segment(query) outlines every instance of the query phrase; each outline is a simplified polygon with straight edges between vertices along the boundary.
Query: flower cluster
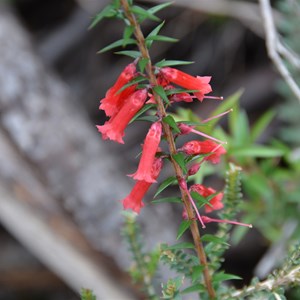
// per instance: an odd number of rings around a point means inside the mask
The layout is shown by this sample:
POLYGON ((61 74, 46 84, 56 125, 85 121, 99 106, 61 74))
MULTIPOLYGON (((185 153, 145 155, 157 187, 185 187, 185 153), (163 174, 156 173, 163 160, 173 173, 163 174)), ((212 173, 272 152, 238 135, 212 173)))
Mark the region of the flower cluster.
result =
MULTIPOLYGON (((105 98, 101 99, 99 109, 103 110, 109 119, 102 125, 97 125, 98 130, 102 135, 102 139, 109 139, 119 143, 124 144, 123 138, 125 134, 125 130, 130 122, 146 103, 156 103, 154 95, 154 88, 146 85, 139 87, 134 80, 137 76, 146 76, 137 72, 136 61, 126 66, 113 86, 107 91, 105 98)), ((133 178, 136 182, 129 195, 122 200, 123 205, 125 209, 130 209, 138 213, 144 205, 142 201, 146 193, 152 184, 156 182, 162 168, 163 158, 168 158, 168 155, 161 153, 160 146, 163 130, 163 122, 161 117, 158 115, 156 121, 151 124, 142 146, 142 151, 139 164, 135 173, 128 175, 133 178)), ((202 77, 198 76, 194 77, 190 75, 171 67, 155 68, 155 73, 158 84, 167 92, 167 96, 170 103, 182 101, 187 102, 192 102, 195 98, 202 102, 206 94, 212 91, 210 84, 209 84, 211 77, 202 77), (172 90, 176 91, 172 83, 187 90, 182 92, 172 94, 172 90)), ((227 152, 221 144, 225 143, 194 129, 194 127, 182 123, 178 123, 180 133, 176 135, 196 134, 209 139, 205 140, 193 140, 186 143, 180 148, 176 150, 188 156, 203 155, 203 159, 190 167, 187 177, 198 172, 202 162, 206 160, 214 164, 221 162, 219 157, 227 152)), ((216 194, 215 190, 209 187, 202 185, 192 185, 188 191, 186 184, 187 193, 196 192, 205 198, 214 195, 209 201, 205 206, 205 211, 210 212, 223 207, 222 200, 222 193, 216 194)), ((193 206, 201 222, 200 215, 194 202, 193 206)))

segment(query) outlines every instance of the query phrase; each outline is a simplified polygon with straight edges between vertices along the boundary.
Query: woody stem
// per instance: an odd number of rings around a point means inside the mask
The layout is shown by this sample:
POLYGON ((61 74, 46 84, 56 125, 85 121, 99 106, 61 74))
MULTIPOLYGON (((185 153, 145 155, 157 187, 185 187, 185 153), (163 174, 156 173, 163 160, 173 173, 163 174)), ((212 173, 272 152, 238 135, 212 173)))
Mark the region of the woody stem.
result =
MULTIPOLYGON (((203 273, 204 279, 210 299, 214 299, 216 297, 214 289, 212 283, 211 276, 209 270, 206 256, 202 242, 197 222, 195 217, 195 213, 186 193, 184 189, 180 188, 182 198, 188 217, 192 221, 190 228, 195 246, 195 248, 200 264, 204 266, 203 273)), ((121 4, 124 10, 124 14, 130 23, 135 29, 134 33, 137 41, 138 47, 141 53, 142 57, 148 61, 146 68, 150 83, 153 87, 158 85, 156 77, 153 71, 152 64, 148 50, 145 43, 145 39, 140 26, 135 17, 133 13, 131 13, 129 5, 127 0, 121 0, 121 4)), ((166 137, 170 153, 171 160, 178 182, 184 178, 182 170, 178 164, 173 158, 177 151, 173 135, 170 126, 162 121, 163 130, 166 137)), ((159 116, 162 118, 166 117, 167 115, 162 99, 155 92, 154 95, 157 104, 159 116)))

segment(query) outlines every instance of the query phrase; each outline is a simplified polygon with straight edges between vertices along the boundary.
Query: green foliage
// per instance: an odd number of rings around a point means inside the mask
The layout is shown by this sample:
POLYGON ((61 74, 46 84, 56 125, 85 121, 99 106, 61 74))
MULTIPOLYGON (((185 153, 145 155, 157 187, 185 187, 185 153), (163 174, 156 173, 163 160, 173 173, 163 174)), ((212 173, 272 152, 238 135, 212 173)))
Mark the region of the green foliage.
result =
POLYGON ((186 65, 194 63, 194 62, 187 61, 171 60, 166 60, 164 59, 160 61, 155 64, 156 67, 160 67, 160 68, 169 66, 169 67, 171 66, 186 65))
MULTIPOLYGON (((251 126, 246 113, 239 108, 238 101, 242 93, 238 91, 220 104, 210 117, 223 112, 231 108, 234 110, 228 114, 229 133, 228 133, 216 125, 217 119, 213 119, 203 124, 201 119, 190 110, 180 109, 173 117, 178 122, 183 120, 187 120, 192 123, 198 124, 197 129, 207 134, 228 142, 226 146, 227 150, 227 163, 231 162, 240 166, 244 170, 241 179, 245 197, 249 201, 242 201, 243 222, 248 223, 253 223, 269 241, 274 241, 281 237, 282 225, 286 219, 297 219, 300 194, 300 187, 297 183, 300 179, 300 162, 293 160, 291 151, 288 146, 276 140, 273 140, 267 144, 262 145, 260 141, 265 131, 272 121, 275 114, 273 110, 265 113, 255 122, 251 126), (263 217, 257 218, 258 215, 263 217)), ((203 164, 199 173, 192 178, 198 182, 201 182, 203 177, 211 172, 211 167, 207 165, 203 164)), ((246 232, 246 228, 236 227, 234 230, 232 239, 236 243, 243 237, 246 232)), ((298 229, 295 234, 300 236, 300 232, 298 229)), ((221 172, 222 165, 219 166, 221 172)))
POLYGON ((163 248, 165 250, 176 250, 189 249, 193 249, 194 247, 194 245, 192 243, 188 242, 180 242, 182 243, 178 243, 173 245, 165 245, 164 243, 163 248))
POLYGON ((180 225, 178 229, 178 231, 176 239, 177 240, 188 230, 192 222, 191 220, 183 220, 180 225))
MULTIPOLYGON (((277 83, 277 89, 284 99, 278 106, 279 118, 283 121, 283 125, 280 127, 279 134, 281 139, 293 146, 300 146, 300 137, 299 133, 300 127, 300 120, 299 116, 300 112, 299 99, 296 99, 294 95, 290 90, 285 82, 282 80, 277 83)), ((276 5, 282 16, 281 21, 278 27, 282 34, 280 37, 282 41, 298 60, 299 61, 300 48, 299 36, 300 20, 299 22, 300 6, 300 0, 296 0, 289 3, 285 1, 277 1, 276 5)), ((298 67, 294 64, 284 61, 292 77, 299 86, 300 84, 299 62, 298 63, 298 67)))
POLYGON ((153 87, 153 92, 160 96, 161 97, 165 103, 169 105, 170 103, 167 95, 163 87, 159 85, 156 85, 158 86, 153 87))
POLYGON ((162 299, 179 300, 181 300, 182 299, 180 294, 179 289, 182 284, 183 280, 183 278, 179 277, 174 278, 176 279, 169 279, 166 285, 162 284, 162 292, 163 296, 162 299))
POLYGON ((89 28, 90 29, 92 29, 94 27, 101 21, 105 18, 112 18, 116 16, 117 14, 117 5, 109 4, 111 5, 108 5, 99 13, 95 16, 89 28))
POLYGON ((183 153, 179 153, 181 152, 177 153, 171 156, 175 160, 182 170, 185 175, 187 173, 187 169, 186 164, 183 153))
POLYGON ((300 248, 299 244, 296 245, 292 246, 286 259, 281 268, 277 269, 273 273, 269 275, 267 279, 261 282, 255 278, 252 281, 250 285, 240 290, 235 291, 231 290, 230 293, 225 293, 219 298, 222 299, 237 299, 241 300, 246 299, 286 299, 285 294, 285 289, 294 285, 300 285, 300 248))
POLYGON ((125 51, 121 51, 115 52, 115 54, 124 55, 135 59, 141 57, 141 55, 140 51, 130 50, 123 50, 125 51))
POLYGON ((132 119, 131 118, 130 124, 135 121, 138 120, 140 120, 140 118, 143 114, 152 109, 157 105, 153 104, 145 104, 132 119))
MULTIPOLYGON (((233 220, 238 212, 240 205, 242 201, 241 184, 241 168, 231 163, 229 165, 229 169, 226 173, 226 185, 225 185, 223 201, 224 207, 218 214, 220 219, 227 220, 233 220)), ((227 224, 219 224, 218 229, 214 236, 214 240, 210 235, 208 240, 207 235, 202 238, 209 241, 205 248, 210 261, 210 265, 216 272, 221 266, 223 253, 229 248, 228 240, 229 242, 229 232, 232 226, 233 225, 227 224)))
POLYGON ((175 176, 170 176, 172 177, 169 177, 162 182, 159 186, 156 193, 155 192, 154 198, 155 198, 164 190, 169 186, 173 184, 177 183, 177 180, 175 176))
POLYGON ((99 51, 98 52, 98 53, 102 53, 106 52, 115 48, 122 47, 124 48, 125 47, 128 45, 131 45, 136 44, 136 40, 134 39, 129 38, 127 39, 122 39, 118 40, 103 48, 99 51))
POLYGON ((160 24, 151 31, 146 38, 146 44, 147 48, 150 48, 153 42, 153 40, 151 40, 151 37, 156 36, 159 32, 163 26, 164 24, 164 22, 163 22, 160 24))
MULTIPOLYGON (((197 266, 197 258, 188 254, 184 252, 183 248, 186 248, 185 244, 181 243, 182 244, 176 244, 176 246, 169 246, 165 244, 161 245, 161 256, 160 258, 163 263, 169 265, 170 269, 174 270, 179 274, 183 275, 191 279, 192 278, 193 270, 194 267, 197 266)), ((186 246, 192 246, 192 248, 195 248, 193 244, 190 243, 186 246)))
POLYGON ((149 253, 145 253, 143 249, 144 241, 143 241, 140 228, 135 219, 136 215, 134 213, 124 212, 125 223, 122 232, 122 234, 127 243, 129 250, 132 255, 132 257, 134 264, 131 268, 130 274, 134 282, 140 284, 142 287, 142 291, 147 295, 148 299, 158 299, 155 292, 152 281, 157 269, 159 258, 159 250, 155 250, 149 253))
POLYGON ((141 72, 143 73, 145 69, 149 62, 149 59, 145 58, 141 58, 140 60, 139 58, 138 64, 140 71, 141 72))
POLYGON ((149 19, 157 22, 161 20, 152 13, 147 10, 146 10, 139 6, 134 5, 130 7, 130 11, 136 15, 139 19, 139 23, 146 19, 149 19))
POLYGON ((177 124, 174 119, 171 115, 169 115, 163 118, 163 122, 169 124, 169 126, 173 129, 175 133, 180 133, 180 129, 178 128, 177 124))
POLYGON ((147 10, 151 13, 154 14, 155 14, 160 11, 170 6, 173 2, 164 2, 166 3, 159 4, 155 6, 154 6, 147 10))
POLYGON ((152 201, 153 204, 158 203, 182 203, 182 199, 179 197, 164 197, 166 198, 162 198, 155 200, 152 201))
MULTIPOLYGON (((115 48, 124 47, 128 45, 132 45, 136 44, 136 40, 132 38, 135 30, 133 26, 129 25, 127 20, 121 7, 120 1, 116 0, 107 6, 93 18, 92 22, 88 29, 94 28, 100 22, 105 18, 118 18, 124 20, 125 26, 123 34, 123 38, 119 40, 114 42, 97 52, 102 53, 106 52, 115 48)), ((162 21, 156 15, 156 13, 169 6, 172 2, 168 2, 161 4, 157 5, 149 9, 145 9, 140 6, 133 5, 132 1, 128 1, 130 10, 130 12, 134 14, 139 24, 148 19, 152 21, 158 22, 162 21)), ((151 31, 145 39, 145 41, 147 48, 151 48, 153 41, 168 42, 177 42, 177 39, 161 35, 158 35, 158 33, 164 25, 164 21, 151 31)), ((139 51, 119 51, 115 53, 137 58, 141 56, 139 51)), ((146 61, 144 66, 145 68, 146 61)))
POLYGON ((118 90, 117 94, 120 93, 127 88, 134 85, 138 83, 140 83, 146 80, 143 76, 136 76, 136 77, 123 86, 120 90, 118 90))
POLYGON ((84 287, 81 291, 81 300, 96 300, 96 297, 91 290, 87 289, 84 289, 84 287))

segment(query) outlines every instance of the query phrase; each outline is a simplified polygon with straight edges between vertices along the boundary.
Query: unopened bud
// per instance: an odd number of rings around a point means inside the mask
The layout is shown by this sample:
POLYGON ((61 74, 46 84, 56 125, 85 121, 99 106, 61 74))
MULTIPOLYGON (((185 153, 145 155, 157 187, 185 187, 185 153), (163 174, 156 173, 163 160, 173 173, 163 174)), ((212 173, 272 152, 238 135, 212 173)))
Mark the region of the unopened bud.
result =
POLYGON ((193 165, 189 168, 188 172, 188 176, 191 176, 196 174, 199 170, 201 165, 200 163, 197 163, 193 165))

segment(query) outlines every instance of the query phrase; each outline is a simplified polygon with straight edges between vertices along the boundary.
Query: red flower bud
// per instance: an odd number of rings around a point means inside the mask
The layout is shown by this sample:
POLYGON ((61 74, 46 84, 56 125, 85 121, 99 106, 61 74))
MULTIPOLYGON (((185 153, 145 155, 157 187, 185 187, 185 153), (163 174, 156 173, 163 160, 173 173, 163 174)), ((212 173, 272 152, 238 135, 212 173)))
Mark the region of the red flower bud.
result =
POLYGON ((183 123, 179 123, 178 126, 178 127, 180 130, 182 135, 185 135, 191 133, 194 127, 195 126, 190 126, 188 125, 183 123))
POLYGON ((201 164, 202 163, 195 163, 197 164, 193 164, 189 169, 188 172, 188 176, 190 176, 194 175, 199 171, 201 164))

